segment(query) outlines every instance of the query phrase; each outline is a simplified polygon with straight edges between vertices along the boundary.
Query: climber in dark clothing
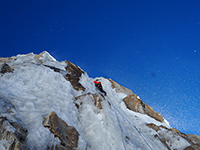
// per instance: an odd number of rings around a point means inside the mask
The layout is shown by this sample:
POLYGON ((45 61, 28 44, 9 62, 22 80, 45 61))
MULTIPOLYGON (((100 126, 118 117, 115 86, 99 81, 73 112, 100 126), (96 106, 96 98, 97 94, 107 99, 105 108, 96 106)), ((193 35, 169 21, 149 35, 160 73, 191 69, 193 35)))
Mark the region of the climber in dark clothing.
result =
POLYGON ((98 81, 98 79, 94 81, 95 85, 99 90, 105 94, 105 97, 107 95, 105 91, 104 92, 102 85, 100 84, 102 83, 98 81))

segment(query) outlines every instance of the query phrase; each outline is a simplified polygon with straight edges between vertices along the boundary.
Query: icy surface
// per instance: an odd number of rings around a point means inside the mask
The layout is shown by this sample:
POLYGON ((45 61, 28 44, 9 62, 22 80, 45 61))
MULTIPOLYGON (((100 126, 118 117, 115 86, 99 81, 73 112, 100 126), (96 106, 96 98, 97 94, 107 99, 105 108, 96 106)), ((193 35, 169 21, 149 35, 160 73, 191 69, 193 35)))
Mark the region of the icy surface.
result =
MULTIPOLYGON (((99 77, 102 83, 104 89, 107 93, 107 97, 105 101, 102 102, 103 109, 100 110, 94 105, 91 94, 79 99, 76 103, 82 103, 80 109, 77 109, 75 105, 75 97, 88 93, 94 94, 99 92, 95 87, 93 83, 94 79, 89 77, 86 73, 82 74, 79 82, 87 89, 83 92, 74 90, 70 82, 65 80, 62 73, 55 72, 44 65, 54 66, 60 69, 64 70, 67 65, 65 62, 57 62, 49 53, 45 52, 39 60, 34 58, 35 54, 32 53, 28 55, 18 55, 12 59, 14 60, 8 64, 15 69, 13 73, 7 73, 0 77, 0 95, 5 98, 14 105, 18 114, 28 131, 28 144, 34 149, 41 150, 45 150, 47 146, 55 145, 60 143, 59 139, 54 137, 54 135, 46 128, 42 124, 44 118, 50 111, 55 111, 59 117, 63 119, 67 124, 76 128, 80 134, 79 141, 78 150, 84 150, 87 146, 87 150, 145 150, 151 149, 158 150, 166 150, 167 148, 163 145, 161 141, 153 136, 157 133, 145 125, 148 123, 153 123, 159 126, 162 125, 171 128, 166 120, 161 123, 146 115, 134 112, 127 109, 122 99, 127 96, 124 94, 115 92, 115 89, 112 89, 111 84, 107 79, 99 77), (40 60, 44 61, 42 64, 40 60)), ((169 143, 173 149, 181 150, 189 145, 184 139, 179 139, 179 143, 169 143)), ((5 102, 0 101, 0 106, 5 105, 5 102)), ((0 107, 1 114, 6 111, 0 107)), ((0 141, 0 149, 1 147, 5 141, 0 141)), ((162 131, 161 134, 173 134, 162 131)), ((170 139, 172 136, 168 136, 170 139)), ((9 130, 14 130, 10 128, 9 130)))
POLYGON ((5 144, 6 146, 7 142, 6 140, 0 140, 0 149, 2 150, 6 150, 4 146, 5 144))

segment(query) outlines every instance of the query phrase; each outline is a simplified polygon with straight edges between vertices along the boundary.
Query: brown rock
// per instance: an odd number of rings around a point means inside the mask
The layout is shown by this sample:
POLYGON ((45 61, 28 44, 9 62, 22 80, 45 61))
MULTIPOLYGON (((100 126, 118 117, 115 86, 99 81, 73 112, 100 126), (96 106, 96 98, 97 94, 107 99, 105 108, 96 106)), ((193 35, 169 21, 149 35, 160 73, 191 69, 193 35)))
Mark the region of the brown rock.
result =
POLYGON ((193 146, 189 146, 184 149, 185 150, 198 150, 194 148, 193 147, 193 146))
POLYGON ((21 150, 20 142, 18 140, 15 144, 14 149, 12 150, 21 150))
POLYGON ((200 150, 200 142, 199 144, 200 140, 200 137, 197 135, 189 134, 185 134, 174 128, 171 128, 167 130, 170 131, 181 136, 183 138, 189 143, 192 145, 187 147, 183 150, 200 150))
MULTIPOLYGON (((66 68, 65 66, 66 71, 64 72, 69 72, 65 74, 67 75, 63 75, 66 80, 69 81, 70 81, 70 82, 75 90, 79 91, 81 90, 85 91, 85 89, 79 82, 80 76, 81 78, 82 73, 84 73, 81 69, 72 63, 68 61, 65 60, 65 61, 67 64, 66 68)), ((56 72, 62 73, 65 70, 62 70, 53 66, 45 65, 43 65, 55 71, 56 72)))
POLYGON ((163 122, 164 120, 164 119, 160 113, 154 111, 153 108, 146 104, 145 105, 146 110, 145 108, 145 114, 146 114, 151 117, 157 120, 158 121, 163 122))
POLYGON ((190 134, 186 134, 179 132, 177 133, 182 133, 180 135, 188 141, 188 142, 192 145, 183 150, 191 150, 195 149, 196 150, 200 150, 200 137, 199 136, 195 134, 196 135, 190 134))
MULTIPOLYGON (((77 100, 86 96, 91 96, 91 100, 95 101, 94 102, 94 104, 98 109, 102 109, 102 107, 101 102, 106 99, 104 97, 102 94, 96 94, 98 93, 94 94, 88 93, 83 95, 82 95, 75 98, 77 100)), ((79 110, 79 105, 76 103, 75 104, 76 106, 79 110), (78 108, 77 106, 78 105, 78 108)))
MULTIPOLYGON (((199 138, 200 138, 198 135, 186 134, 185 134, 174 128, 172 128, 168 129, 167 127, 163 126, 162 125, 158 127, 158 126, 152 123, 148 124, 145 124, 149 127, 153 129, 157 132, 159 133, 160 129, 161 128, 162 128, 168 131, 173 133, 175 135, 179 136, 183 138, 189 143, 192 144, 184 149, 185 150, 200 150, 200 146, 198 142, 199 142, 199 138)), ((170 150, 169 146, 166 144, 167 142, 164 136, 165 135, 158 134, 160 135, 159 137, 156 133, 155 137, 157 138, 170 150)))
POLYGON ((21 150, 25 149, 28 150, 27 142, 26 138, 28 133, 28 131, 24 126, 20 119, 18 119, 15 109, 14 105, 5 99, 1 97, 0 96, 0 101, 5 101, 5 102, 2 106, 1 104, 2 110, 2 111, 8 115, 9 116, 9 119, 7 117, 0 116, 0 140, 4 140, 8 141, 7 145, 4 147, 7 148, 10 150, 21 150), (10 118, 14 118, 12 119, 10 119, 10 118), (16 117, 11 117, 14 116, 16 117))
POLYGON ((26 138, 27 134, 27 130, 23 128, 24 127, 20 124, 16 122, 12 122, 5 117, 0 117, 0 129, 1 133, 0 136, 0 140, 7 140, 8 142, 8 144, 4 147, 7 148, 10 150, 19 150, 28 149, 27 147, 26 138), (8 129, 10 130, 7 130, 8 129))
POLYGON ((142 101, 141 99, 137 98, 138 97, 134 94, 130 95, 129 95, 122 100, 125 102, 125 103, 128 109, 129 109, 133 111, 146 114, 151 117, 161 122, 165 120, 164 119, 160 113, 156 112, 152 109, 153 108, 143 102, 142 101))
POLYGON ((68 82, 69 80, 75 90, 79 91, 81 90, 85 91, 85 88, 79 83, 79 79, 84 72, 83 70, 82 70, 74 64, 66 60, 65 59, 65 63, 67 63, 67 66, 65 68, 67 72, 68 70, 69 74, 66 75, 65 78, 68 82))
POLYGON ((65 146, 60 145, 56 145, 55 150, 72 150, 74 149, 63 147, 65 146))
POLYGON ((125 103, 128 109, 132 110, 133 111, 141 113, 146 114, 151 117, 161 122, 165 120, 164 119, 160 113, 154 111, 149 105, 145 104, 142 100, 138 98, 136 94, 135 94, 130 90, 120 85, 111 79, 108 80, 111 82, 112 86, 116 91, 116 92, 121 93, 123 93, 127 95, 123 100, 125 103))
POLYGON ((190 143, 191 143, 191 140, 189 140, 188 136, 185 134, 174 128, 172 128, 168 129, 168 130, 179 135, 184 138, 190 143))
POLYGON ((168 145, 166 140, 163 136, 162 138, 158 137, 158 138, 163 144, 164 145, 165 145, 168 150, 172 150, 171 149, 168 145))
POLYGON ((0 62, 2 62, 6 63, 11 61, 11 57, 7 57, 7 58, 0 57, 0 62))
POLYGON ((200 136, 199 136, 195 134, 194 135, 192 134, 187 134, 188 138, 192 141, 194 142, 192 143, 199 144, 200 144, 200 136))
POLYGON ((86 94, 85 94, 75 97, 75 100, 77 100, 84 97, 88 95, 92 95, 90 92, 86 94))
POLYGON ((129 89, 127 88, 122 86, 116 82, 111 79, 108 80, 111 82, 113 90, 114 88, 116 92, 119 93, 123 93, 127 95, 131 95, 134 93, 129 89))
POLYGON ((158 126, 152 123, 148 124, 145 125, 148 126, 150 128, 154 129, 156 132, 161 130, 158 126))
POLYGON ((144 110, 142 106, 142 102, 140 98, 139 100, 135 94, 130 95, 126 96, 123 100, 125 103, 128 109, 129 109, 136 112, 144 113, 144 110))
POLYGON ((63 120, 59 118, 55 112, 50 112, 45 118, 43 122, 44 127, 48 127, 49 129, 54 135, 60 139, 61 143, 60 147, 58 144, 57 149, 57 150, 61 150, 64 146, 65 150, 73 150, 77 148, 78 146, 78 142, 79 134, 75 128, 71 126, 68 126, 63 120))
POLYGON ((162 125, 159 126, 159 127, 167 130, 168 128, 162 125))
POLYGON ((62 70, 53 66, 45 65, 44 66, 48 67, 56 72, 60 73, 62 70))
MULTIPOLYGON (((170 150, 172 149, 168 146, 167 141, 164 136, 161 135, 163 134, 155 134, 154 137, 159 139, 163 144, 164 146, 165 144, 165 147, 169 150, 170 150)), ((158 127, 158 126, 152 123, 148 124, 146 124, 147 127, 148 125, 148 127, 153 129, 154 130, 159 133, 159 132, 161 129, 160 128, 161 126, 158 127)), ((169 129, 167 128, 166 128, 167 130, 169 129)))
POLYGON ((99 94, 94 94, 92 95, 95 101, 94 104, 97 108, 102 109, 102 107, 101 102, 106 99, 101 95, 99 94))

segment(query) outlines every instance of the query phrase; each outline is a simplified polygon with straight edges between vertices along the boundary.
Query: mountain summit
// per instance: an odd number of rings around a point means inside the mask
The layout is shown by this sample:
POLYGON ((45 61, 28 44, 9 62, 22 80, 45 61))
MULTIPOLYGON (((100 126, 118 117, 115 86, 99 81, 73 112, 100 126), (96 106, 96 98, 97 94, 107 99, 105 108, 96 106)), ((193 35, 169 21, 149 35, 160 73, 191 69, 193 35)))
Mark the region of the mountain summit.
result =
POLYGON ((36 54, 30 53, 26 55, 19 55, 8 58, 0 58, 0 116, 0 149, 3 150, 92 150, 196 150, 200 149, 200 137, 196 135, 188 135, 180 132, 176 129, 170 127, 169 123, 164 119, 160 113, 154 111, 152 107, 143 102, 139 97, 130 90, 122 86, 111 79, 107 79, 102 77, 98 77, 102 84, 103 88, 106 92, 108 96, 105 96, 95 87, 93 81, 98 78, 90 78, 85 71, 67 60, 60 62, 51 56, 48 52, 45 51, 40 54, 36 54))

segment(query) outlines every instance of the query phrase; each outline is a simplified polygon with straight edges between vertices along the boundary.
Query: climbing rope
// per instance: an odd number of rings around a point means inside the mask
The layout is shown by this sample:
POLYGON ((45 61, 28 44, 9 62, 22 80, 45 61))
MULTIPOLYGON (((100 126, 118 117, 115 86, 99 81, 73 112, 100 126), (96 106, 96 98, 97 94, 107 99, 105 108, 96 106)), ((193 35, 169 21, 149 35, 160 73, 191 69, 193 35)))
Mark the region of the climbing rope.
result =
POLYGON ((121 108, 113 101, 107 96, 104 98, 108 99, 106 100, 109 101, 114 108, 129 122, 131 125, 130 120, 132 122, 134 126, 137 131, 141 136, 142 138, 151 150, 153 150, 146 140, 144 136, 145 135, 141 135, 144 134, 150 139, 158 146, 160 150, 162 150, 160 146, 150 137, 142 131, 142 129, 137 126, 135 122, 134 124, 134 122, 121 108), (122 112, 121 112, 115 107, 118 107, 122 112), (114 103, 115 105, 116 106, 113 105, 114 103), (125 114, 126 116, 127 117, 124 116, 125 114), (123 112, 123 114, 121 113, 123 112))
MULTIPOLYGON (((116 109, 113 105, 113 109, 114 107, 115 109, 114 111, 116 116, 117 116, 117 120, 119 124, 119 126, 122 131, 122 135, 124 136, 123 131, 123 129, 121 125, 119 120, 119 116, 117 114, 116 109)), ((127 150, 127 147, 124 140, 123 143, 125 150, 127 150)), ((136 147, 135 143, 133 143, 135 148, 136 148, 136 147)), ((111 103, 111 105, 112 105, 112 104, 111 103)))

